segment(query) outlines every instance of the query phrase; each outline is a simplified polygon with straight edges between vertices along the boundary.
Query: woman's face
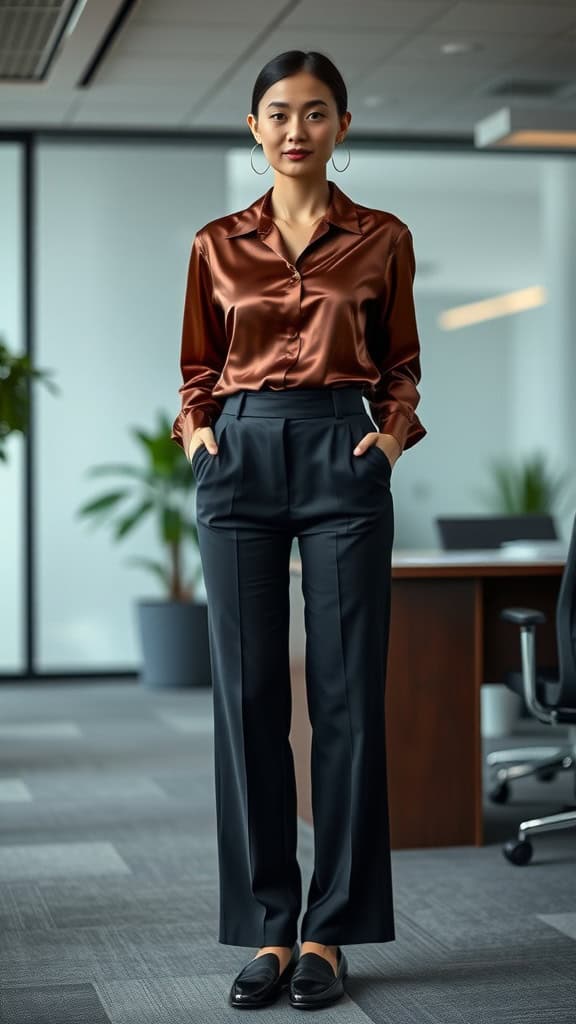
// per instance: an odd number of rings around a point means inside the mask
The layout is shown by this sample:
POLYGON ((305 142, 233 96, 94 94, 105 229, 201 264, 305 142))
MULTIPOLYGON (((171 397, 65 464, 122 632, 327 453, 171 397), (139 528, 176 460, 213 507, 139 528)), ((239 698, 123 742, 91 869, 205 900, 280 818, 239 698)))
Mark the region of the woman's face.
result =
POLYGON ((278 81, 265 92, 259 102, 257 122, 250 113, 247 120, 256 141, 262 143, 264 155, 272 168, 277 172, 293 177, 325 177, 325 167, 333 152, 336 144, 344 138, 351 119, 349 111, 340 119, 332 92, 324 83, 309 73, 302 71, 278 81), (308 149, 309 155, 299 160, 292 160, 285 154, 289 149, 308 149))

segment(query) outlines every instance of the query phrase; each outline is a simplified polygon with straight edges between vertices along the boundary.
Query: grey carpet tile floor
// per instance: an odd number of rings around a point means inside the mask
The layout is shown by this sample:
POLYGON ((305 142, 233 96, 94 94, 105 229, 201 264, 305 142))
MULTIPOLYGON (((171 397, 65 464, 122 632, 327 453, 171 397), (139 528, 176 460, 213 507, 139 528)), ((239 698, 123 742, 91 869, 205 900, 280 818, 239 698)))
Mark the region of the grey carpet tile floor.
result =
MULTIPOLYGON (((155 691, 124 683, 0 686, 0 1023, 5 1024, 217 1024, 238 1020, 239 1012, 225 1003, 232 977, 256 950, 217 942, 218 892, 211 691, 155 691)), ((529 778, 514 785, 510 804, 498 806, 485 801, 485 846, 392 851, 397 940, 393 943, 344 946, 350 965, 346 999, 306 1017, 333 1024, 576 1024, 576 831, 538 836, 533 863, 516 869, 502 857, 501 843, 515 834, 518 821, 574 801, 573 780, 565 773, 546 785, 529 778)), ((546 727, 523 720, 511 740, 484 741, 484 752, 506 746, 555 743, 546 727)), ((299 821, 298 848, 305 897, 312 868, 313 830, 299 821)), ((285 995, 257 1019, 282 1023, 298 1016, 285 995)))
POLYGON ((110 1020, 92 984, 73 984, 65 987, 59 987, 36 985, 10 989, 4 988, 0 993, 0 1020, 16 1024, 60 1024, 63 1020, 74 1021, 78 1024, 109 1024, 110 1020))

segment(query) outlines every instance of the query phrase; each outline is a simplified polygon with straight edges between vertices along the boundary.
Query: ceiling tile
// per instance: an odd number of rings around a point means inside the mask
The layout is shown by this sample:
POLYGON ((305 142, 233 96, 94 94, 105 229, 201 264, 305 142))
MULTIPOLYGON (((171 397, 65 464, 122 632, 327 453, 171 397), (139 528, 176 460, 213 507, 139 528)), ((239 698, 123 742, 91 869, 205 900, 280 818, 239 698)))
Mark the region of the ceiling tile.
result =
POLYGON ((257 33, 265 25, 275 20, 286 7, 286 0, 243 0, 240 5, 237 0, 213 0, 208 4, 198 0, 140 0, 133 18, 139 23, 164 23, 202 25, 208 26, 213 25, 225 26, 237 24, 254 29, 257 33))
POLYGON ((402 61, 427 62, 430 66, 434 63, 447 66, 482 67, 486 68, 505 67, 512 61, 530 54, 542 46, 542 37, 538 34, 514 35, 472 31, 467 31, 455 37, 435 31, 419 34, 400 44, 394 52, 395 57, 402 61), (442 45, 453 42, 468 43, 472 48, 469 52, 458 54, 447 54, 442 51, 442 45))
MULTIPOLYGON (((360 70, 372 64, 386 60, 406 38, 405 33, 396 33, 388 32, 382 35, 361 30, 351 31, 338 31, 334 28, 326 29, 311 27, 306 33, 306 50, 319 50, 331 59, 337 66, 345 79, 356 70, 360 70)), ((283 26, 266 36, 266 40, 250 53, 250 64, 253 70, 252 75, 255 80, 262 66, 275 55, 290 49, 301 49, 303 43, 301 30, 288 29, 283 26)))
MULTIPOLYGON (((102 0, 88 0, 85 9, 82 61, 77 60, 81 33, 65 41, 53 76, 40 86, 0 85, 0 125, 45 123, 117 125, 146 124, 225 130, 252 139, 246 121, 255 80, 263 65, 279 52, 293 48, 319 50, 334 60, 347 82, 352 119, 350 142, 356 131, 416 134, 451 130, 458 134, 480 116, 508 102, 507 97, 489 96, 490 90, 509 80, 569 82, 560 98, 536 100, 530 105, 576 109, 576 0, 358 0, 352 5, 335 4, 333 0, 307 0, 298 4, 277 0, 213 0, 208 5, 197 0, 140 0, 122 28, 87 89, 74 88, 79 68, 86 67, 100 40, 91 20, 102 8, 102 0), (467 55, 447 56, 441 52, 441 43, 465 40, 477 46, 467 55), (73 66, 67 78, 60 72, 73 66)), ((510 102, 519 105, 526 101, 512 96, 510 102)))
POLYGON ((131 25, 130 31, 120 38, 114 50, 114 56, 143 56, 151 58, 177 57, 186 58, 191 62, 198 57, 205 59, 213 58, 220 60, 234 61, 242 51, 249 47, 254 37, 254 30, 243 25, 235 24, 227 25, 227 32, 223 31, 221 26, 199 26, 191 24, 158 24, 131 25))
POLYGON ((339 5, 332 0, 307 0, 302 4, 298 4, 283 22, 284 25, 306 31, 310 28, 337 29, 346 28, 356 32, 359 27, 367 31, 377 27, 386 30, 395 30, 402 29, 411 30, 430 23, 438 16, 445 14, 453 4, 448 0, 397 0, 393 3, 388 0, 360 0, 352 5, 346 4, 339 5))
POLYGON ((222 74, 226 66, 226 61, 219 62, 209 59, 191 61, 181 57, 170 58, 160 57, 130 56, 126 55, 109 61, 99 78, 100 84, 115 85, 130 88, 145 86, 150 90, 159 89, 165 90, 180 86, 194 85, 199 90, 205 89, 222 74))
POLYGON ((487 4, 478 2, 460 2, 450 5, 450 9, 434 22, 434 32, 473 30, 491 32, 511 33, 515 35, 520 31, 524 33, 540 32, 551 35, 576 25, 576 6, 572 5, 561 5, 543 2, 537 4, 517 3, 504 5, 495 3, 487 4))

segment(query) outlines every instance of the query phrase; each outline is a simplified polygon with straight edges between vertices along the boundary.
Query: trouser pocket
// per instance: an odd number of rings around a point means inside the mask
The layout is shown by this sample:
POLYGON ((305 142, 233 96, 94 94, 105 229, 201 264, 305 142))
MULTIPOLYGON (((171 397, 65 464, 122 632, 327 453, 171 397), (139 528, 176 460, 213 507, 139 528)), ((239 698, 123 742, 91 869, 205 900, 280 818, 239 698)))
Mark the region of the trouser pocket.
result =
POLYGON ((196 518, 208 525, 218 525, 219 520, 229 516, 232 509, 235 492, 242 474, 242 464, 239 447, 233 441, 228 445, 227 430, 235 420, 236 417, 220 414, 214 423, 213 430, 218 447, 217 453, 212 454, 203 443, 195 450, 191 462, 197 485, 196 492, 196 518))
POLYGON ((389 485, 392 469, 392 465, 386 454, 379 446, 372 444, 359 456, 353 455, 353 450, 366 434, 375 430, 374 424, 364 412, 347 420, 350 434, 350 458, 356 465, 366 459, 372 468, 382 474, 389 485))
POLYGON ((190 464, 195 476, 203 476, 204 471, 202 467, 211 460, 217 463, 221 461, 222 450, 221 449, 221 441, 227 426, 229 418, 220 415, 215 422, 213 429, 214 434, 219 450, 215 455, 209 452, 204 442, 198 445, 194 452, 190 461, 190 464))

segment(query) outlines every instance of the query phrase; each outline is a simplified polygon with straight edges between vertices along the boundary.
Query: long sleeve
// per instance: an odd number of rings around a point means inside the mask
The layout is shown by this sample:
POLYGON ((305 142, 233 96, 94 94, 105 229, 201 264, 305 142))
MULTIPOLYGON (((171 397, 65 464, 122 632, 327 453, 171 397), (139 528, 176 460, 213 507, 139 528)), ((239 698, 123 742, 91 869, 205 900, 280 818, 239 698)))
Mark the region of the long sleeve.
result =
POLYGON ((183 382, 178 391, 181 396, 181 409, 173 424, 171 438, 183 447, 187 457, 192 433, 198 426, 211 426, 223 403, 212 396, 212 390, 220 375, 226 359, 228 346, 222 309, 212 299, 212 279, 207 257, 197 233, 193 242, 189 263, 184 308, 181 343, 180 365, 183 382))
POLYGON ((405 225, 398 236, 386 263, 384 284, 371 356, 381 373, 381 380, 375 385, 363 389, 379 432, 391 434, 398 440, 402 450, 412 446, 428 433, 414 412, 421 398, 417 388, 421 376, 420 349, 413 294, 413 284, 416 270, 412 234, 405 225))

